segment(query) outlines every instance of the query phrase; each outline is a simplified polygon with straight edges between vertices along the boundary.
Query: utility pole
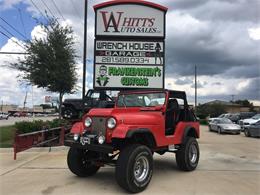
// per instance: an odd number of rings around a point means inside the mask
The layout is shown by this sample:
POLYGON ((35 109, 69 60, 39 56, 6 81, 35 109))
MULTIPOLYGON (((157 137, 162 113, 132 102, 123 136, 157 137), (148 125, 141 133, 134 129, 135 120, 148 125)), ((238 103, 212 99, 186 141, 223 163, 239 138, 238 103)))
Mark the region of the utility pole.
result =
POLYGON ((232 104, 234 101, 235 94, 234 96, 232 93, 231 98, 232 104))
POLYGON ((85 93, 86 77, 86 66, 87 50, 87 14, 88 4, 88 0, 83 1, 85 2, 84 9, 84 41, 83 46, 84 44, 83 49, 83 83, 82 88, 83 86, 82 93, 82 100, 84 99, 85 93))
POLYGON ((197 67, 195 64, 195 112, 196 114, 197 102, 197 67))

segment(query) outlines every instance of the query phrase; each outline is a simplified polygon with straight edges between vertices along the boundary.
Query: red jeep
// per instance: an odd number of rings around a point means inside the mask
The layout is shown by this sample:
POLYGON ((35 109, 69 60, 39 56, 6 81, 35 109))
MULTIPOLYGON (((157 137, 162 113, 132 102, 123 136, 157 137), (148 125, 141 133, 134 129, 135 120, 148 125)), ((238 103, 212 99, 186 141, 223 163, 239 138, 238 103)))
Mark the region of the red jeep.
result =
POLYGON ((193 113, 188 106, 185 92, 180 91, 164 90, 149 91, 143 90, 120 92, 114 108, 99 108, 91 109, 83 118, 83 122, 75 124, 72 128, 70 136, 65 141, 65 145, 70 147, 67 158, 68 167, 76 176, 85 177, 95 174, 103 164, 115 165, 116 168, 115 173, 117 182, 120 186, 128 191, 135 193, 144 190, 148 185, 152 177, 153 169, 153 153, 155 152, 161 155, 168 151, 176 154, 176 161, 179 168, 185 171, 191 171, 196 168, 199 160, 199 147, 196 138, 199 138, 199 123, 193 113))

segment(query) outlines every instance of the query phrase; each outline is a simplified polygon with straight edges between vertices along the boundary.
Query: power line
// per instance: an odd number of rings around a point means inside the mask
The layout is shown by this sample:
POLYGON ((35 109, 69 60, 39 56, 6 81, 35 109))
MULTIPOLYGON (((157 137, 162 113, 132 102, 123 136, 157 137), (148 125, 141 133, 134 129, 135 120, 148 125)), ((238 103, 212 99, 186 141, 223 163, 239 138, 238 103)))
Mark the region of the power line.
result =
POLYGON ((15 37, 12 33, 3 26, 0 24, 0 27, 4 29, 10 36, 15 37))
POLYGON ((33 5, 44 18, 46 17, 39 8, 33 1, 34 0, 30 0, 33 5))
POLYGON ((57 18, 56 17, 52 12, 45 2, 43 1, 45 0, 41 0, 41 1, 48 10, 50 14, 51 14, 53 18, 57 18))
POLYGON ((18 45, 24 49, 25 49, 27 48, 23 48, 25 47, 23 46, 16 41, 15 41, 9 37, 9 36, 4 33, 5 32, 0 31, 1 34, 5 36, 10 40, 18 45))
POLYGON ((0 19, 3 21, 15 31, 19 34, 25 39, 27 39, 25 36, 14 27, 10 24, 3 18, 0 16, 0 19))
POLYGON ((61 16, 64 21, 65 21, 65 19, 57 6, 54 0, 52 0, 53 3, 60 16, 61 16))
POLYGON ((28 55, 31 53, 19 52, 0 52, 0 54, 4 54, 13 55, 28 55))

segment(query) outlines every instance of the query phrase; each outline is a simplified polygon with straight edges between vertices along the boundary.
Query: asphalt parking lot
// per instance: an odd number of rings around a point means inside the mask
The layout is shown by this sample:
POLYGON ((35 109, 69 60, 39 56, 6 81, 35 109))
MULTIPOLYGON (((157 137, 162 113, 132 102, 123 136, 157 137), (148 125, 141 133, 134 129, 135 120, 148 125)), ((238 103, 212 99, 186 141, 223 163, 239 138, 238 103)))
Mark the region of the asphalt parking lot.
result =
MULTIPOLYGON (((212 132, 208 132, 207 127, 201 127, 201 138, 199 142, 201 154, 199 165, 195 171, 191 172, 183 172, 178 170, 175 161, 174 155, 170 153, 162 156, 154 154, 154 171, 152 181, 146 190, 139 194, 170 194, 175 195, 192 194, 203 195, 226 194, 231 195, 235 194, 248 195, 255 195, 260 194, 260 139, 244 137, 244 134, 238 135, 219 135, 212 132)), ((16 161, 13 160, 13 152, 9 149, 0 149, 0 194, 8 195, 11 194, 23 194, 30 195, 41 194, 45 195, 54 194, 125 194, 125 191, 118 186, 114 178, 114 168, 108 166, 101 169, 95 176, 88 178, 78 178, 69 171, 66 164, 66 159, 67 147, 60 147, 58 148, 53 148, 51 152, 46 148, 42 148, 32 149, 26 152, 19 153, 16 161)))

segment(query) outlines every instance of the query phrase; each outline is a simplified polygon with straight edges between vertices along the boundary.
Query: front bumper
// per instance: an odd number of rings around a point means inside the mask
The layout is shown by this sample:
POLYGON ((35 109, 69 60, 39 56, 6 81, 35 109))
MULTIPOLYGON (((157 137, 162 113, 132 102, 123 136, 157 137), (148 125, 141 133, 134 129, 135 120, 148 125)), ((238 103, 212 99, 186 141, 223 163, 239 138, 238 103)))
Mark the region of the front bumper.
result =
POLYGON ((94 143, 92 140, 90 143, 86 143, 83 145, 80 141, 76 141, 71 138, 72 137, 67 137, 64 141, 64 145, 70 147, 72 147, 82 149, 93 151, 104 153, 113 153, 114 149, 114 147, 110 144, 102 144, 94 143))
POLYGON ((241 131, 241 129, 222 129, 222 132, 229 133, 240 133, 241 131))

